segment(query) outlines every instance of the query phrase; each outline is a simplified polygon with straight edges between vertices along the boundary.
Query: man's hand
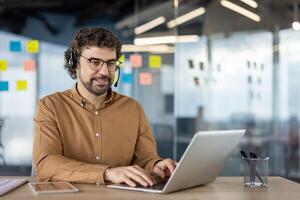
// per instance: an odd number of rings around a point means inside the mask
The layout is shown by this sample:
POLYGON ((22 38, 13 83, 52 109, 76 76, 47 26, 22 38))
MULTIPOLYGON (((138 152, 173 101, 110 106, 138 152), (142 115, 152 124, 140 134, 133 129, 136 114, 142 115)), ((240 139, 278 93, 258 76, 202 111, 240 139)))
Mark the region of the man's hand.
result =
POLYGON ((104 177, 105 181, 109 181, 115 183, 125 183, 130 186, 132 187, 136 187, 137 183, 145 187, 154 185, 154 180, 151 178, 149 173, 137 165, 133 165, 135 166, 118 167, 114 168, 108 168, 104 173, 104 177))
POLYGON ((153 172, 158 175, 163 179, 167 178, 165 177, 170 177, 171 175, 174 171, 177 163, 174 161, 170 159, 165 159, 163 160, 162 160, 156 163, 153 169, 153 172))

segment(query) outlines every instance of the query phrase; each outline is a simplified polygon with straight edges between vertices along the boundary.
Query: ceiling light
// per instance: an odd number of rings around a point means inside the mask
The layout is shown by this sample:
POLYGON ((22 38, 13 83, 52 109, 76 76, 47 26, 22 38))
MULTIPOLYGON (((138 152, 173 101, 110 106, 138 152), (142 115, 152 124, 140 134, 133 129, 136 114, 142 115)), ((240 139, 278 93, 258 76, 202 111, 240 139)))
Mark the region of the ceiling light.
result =
POLYGON ((248 18, 253 20, 254 21, 258 22, 262 20, 261 19, 260 16, 244 8, 229 1, 225 0, 221 0, 221 5, 238 13, 248 18))
POLYGON ((166 21, 165 17, 161 16, 144 24, 135 28, 134 30, 135 34, 139 35, 140 34, 145 32, 158 26, 166 21))
POLYGON ((295 31, 299 31, 300 29, 300 22, 296 21, 297 22, 294 22, 293 21, 292 26, 295 31))
POLYGON ((134 44, 137 45, 145 45, 162 44, 175 43, 192 42, 196 42, 199 40, 199 36, 197 35, 183 35, 179 36, 173 35, 169 35, 171 36, 163 36, 153 37, 135 38, 134 40, 134 44))
POLYGON ((258 6, 257 2, 253 0, 239 0, 254 8, 257 8, 258 6))
POLYGON ((174 47, 166 45, 143 45, 143 46, 131 44, 125 44, 121 46, 123 47, 122 48, 121 52, 148 52, 165 53, 174 53, 174 47))
POLYGON ((167 25, 168 28, 173 28, 190 20, 204 14, 205 13, 205 9, 203 7, 199 7, 201 8, 196 9, 181 16, 176 18, 175 19, 168 22, 167 25))
POLYGON ((174 8, 177 9, 179 4, 178 0, 174 0, 173 5, 174 3, 174 8))

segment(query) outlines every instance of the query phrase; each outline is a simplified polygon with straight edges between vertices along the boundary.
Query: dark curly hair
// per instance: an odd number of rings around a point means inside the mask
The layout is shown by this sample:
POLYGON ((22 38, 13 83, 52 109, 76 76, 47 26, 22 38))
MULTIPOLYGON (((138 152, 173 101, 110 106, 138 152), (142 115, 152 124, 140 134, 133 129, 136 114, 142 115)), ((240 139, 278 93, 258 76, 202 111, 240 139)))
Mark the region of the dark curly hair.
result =
POLYGON ((119 59, 121 55, 120 50, 121 52, 121 47, 122 45, 118 38, 111 32, 109 30, 102 28, 99 27, 95 28, 84 28, 77 32, 74 37, 70 44, 69 48, 65 51, 64 56, 64 60, 65 62, 64 67, 67 71, 73 80, 77 78, 76 71, 76 63, 81 54, 84 47, 92 46, 96 46, 101 48, 105 47, 112 48, 116 50, 116 55, 118 60, 119 59), (76 62, 72 64, 72 61, 70 64, 70 60, 72 52, 76 55, 75 56, 76 62))

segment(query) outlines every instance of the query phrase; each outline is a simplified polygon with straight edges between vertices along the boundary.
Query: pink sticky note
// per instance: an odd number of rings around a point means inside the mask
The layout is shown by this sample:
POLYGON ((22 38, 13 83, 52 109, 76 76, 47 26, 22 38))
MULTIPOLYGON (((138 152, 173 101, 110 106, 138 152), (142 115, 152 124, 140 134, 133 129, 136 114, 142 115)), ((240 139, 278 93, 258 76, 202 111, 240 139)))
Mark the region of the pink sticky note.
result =
POLYGON ((139 74, 139 83, 142 85, 151 85, 152 83, 152 74, 147 72, 143 72, 139 74))
POLYGON ((36 68, 36 64, 35 60, 25 60, 24 63, 24 70, 27 71, 35 71, 36 68))
POLYGON ((133 67, 137 68, 142 67, 142 56, 138 54, 133 54, 131 55, 130 55, 129 59, 132 66, 133 67))

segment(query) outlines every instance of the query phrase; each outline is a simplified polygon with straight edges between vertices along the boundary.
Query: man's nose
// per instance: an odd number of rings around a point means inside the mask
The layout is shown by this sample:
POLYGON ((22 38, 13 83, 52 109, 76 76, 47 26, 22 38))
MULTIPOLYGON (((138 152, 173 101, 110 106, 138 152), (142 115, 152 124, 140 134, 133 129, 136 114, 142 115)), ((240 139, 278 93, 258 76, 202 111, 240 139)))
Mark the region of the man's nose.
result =
POLYGON ((100 67, 102 68, 97 71, 97 74, 108 75, 109 75, 109 71, 108 68, 107 63, 103 63, 102 67, 100 67))

